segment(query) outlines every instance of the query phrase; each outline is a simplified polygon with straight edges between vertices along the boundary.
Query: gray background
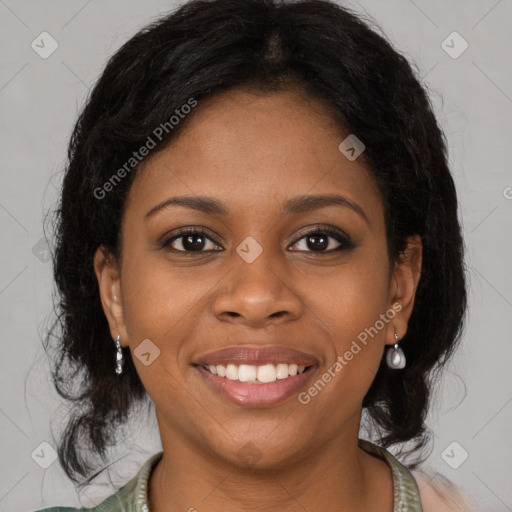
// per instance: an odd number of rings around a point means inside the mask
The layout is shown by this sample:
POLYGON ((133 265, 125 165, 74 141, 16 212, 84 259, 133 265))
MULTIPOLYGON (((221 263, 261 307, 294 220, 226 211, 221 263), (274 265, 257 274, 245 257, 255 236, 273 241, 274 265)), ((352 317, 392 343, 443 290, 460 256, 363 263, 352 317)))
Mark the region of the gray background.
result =
MULTIPOLYGON (((117 449, 116 457, 124 457, 100 483, 78 495, 56 461, 44 470, 51 449, 42 443, 54 444, 50 434, 50 418, 56 431, 66 415, 65 405, 59 401, 49 381, 47 361, 41 346, 41 334, 51 310, 52 275, 42 239, 42 215, 55 201, 70 132, 83 100, 104 67, 107 58, 140 27, 177 4, 169 1, 54 1, 36 2, 0 0, 0 145, 1 163, 0 184, 1 265, 0 272, 0 323, 2 356, 0 360, 0 511, 23 512, 51 505, 92 506, 114 491, 110 484, 119 485, 130 479, 149 456, 161 448, 155 420, 142 418, 127 430, 128 442, 117 449), (42 59, 30 45, 44 30, 50 33, 60 46, 48 59, 42 59), (37 464, 37 453, 46 453, 37 464)), ((373 17, 394 44, 418 66, 419 73, 428 84, 435 109, 448 138, 451 165, 458 190, 470 275, 470 304, 469 319, 461 348, 446 374, 427 423, 435 432, 435 443, 427 465, 455 482, 482 504, 482 510, 512 511, 511 460, 512 387, 511 354, 512 302, 510 260, 512 249, 512 174, 507 149, 511 147, 512 77, 510 24, 512 20, 512 0, 418 0, 366 1, 345 3, 373 17), (445 51, 460 52, 463 40, 446 37, 456 30, 470 46, 456 59, 445 51)))

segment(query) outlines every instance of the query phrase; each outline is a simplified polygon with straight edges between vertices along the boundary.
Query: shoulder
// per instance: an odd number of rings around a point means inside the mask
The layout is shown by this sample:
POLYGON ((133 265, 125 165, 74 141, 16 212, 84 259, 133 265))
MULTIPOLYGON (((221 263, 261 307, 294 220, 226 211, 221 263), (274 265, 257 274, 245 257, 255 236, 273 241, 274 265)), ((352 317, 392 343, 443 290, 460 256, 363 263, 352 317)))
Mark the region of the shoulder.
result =
POLYGON ((88 509, 78 508, 62 507, 56 506, 58 507, 53 507, 42 509, 33 512, 82 512, 88 509))
POLYGON ((411 472, 418 486, 423 512, 479 512, 468 496, 465 496, 459 488, 442 475, 433 471, 417 470, 411 472))
POLYGON ((101 503, 91 508, 78 508, 57 506, 38 510, 34 512, 101 512, 134 511, 144 507, 145 503, 139 503, 142 496, 147 497, 147 488, 150 474, 163 455, 163 450, 150 456, 140 468, 137 474, 114 493, 108 497, 101 503))

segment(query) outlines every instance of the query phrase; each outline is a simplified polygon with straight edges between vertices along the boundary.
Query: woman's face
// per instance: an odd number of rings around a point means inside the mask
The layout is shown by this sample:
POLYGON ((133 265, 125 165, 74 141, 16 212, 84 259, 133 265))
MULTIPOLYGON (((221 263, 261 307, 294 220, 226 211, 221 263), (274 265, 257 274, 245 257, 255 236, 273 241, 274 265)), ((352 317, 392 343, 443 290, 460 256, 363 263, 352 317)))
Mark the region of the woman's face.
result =
POLYGON ((138 373, 155 406, 163 444, 175 442, 238 464, 257 462, 263 466, 307 456, 341 435, 357 435, 363 399, 375 376, 386 344, 395 343, 394 333, 405 335, 421 266, 421 244, 412 244, 404 263, 390 269, 386 244, 383 202, 371 176, 362 163, 363 156, 351 161, 337 148, 346 136, 317 102, 292 92, 257 95, 234 89, 196 108, 184 131, 167 148, 144 161, 130 189, 122 224, 122 263, 107 262, 101 249, 94 258, 103 304, 114 340, 119 333, 122 346, 130 348, 138 373), (179 234, 183 229, 202 230, 205 234, 179 234), (189 199, 179 204, 170 200, 177 197, 189 199), (306 236, 318 226, 319 234, 306 236), (211 364, 213 373, 203 366, 211 364))

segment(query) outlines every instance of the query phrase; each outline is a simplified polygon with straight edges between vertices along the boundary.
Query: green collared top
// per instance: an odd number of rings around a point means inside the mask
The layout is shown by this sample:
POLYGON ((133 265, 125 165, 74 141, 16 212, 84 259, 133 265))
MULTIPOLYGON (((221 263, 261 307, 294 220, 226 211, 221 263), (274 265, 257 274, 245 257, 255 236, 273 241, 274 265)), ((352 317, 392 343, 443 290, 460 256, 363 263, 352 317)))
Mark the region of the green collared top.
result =
MULTIPOLYGON (((148 505, 148 483, 153 469, 162 457, 163 452, 158 452, 150 457, 141 468, 136 476, 104 501, 95 507, 89 508, 51 507, 36 512, 150 512, 148 505)), ((393 512, 422 512, 419 491, 415 480, 408 468, 403 465, 387 450, 363 439, 359 439, 358 443, 360 447, 366 451, 382 458, 388 463, 392 471, 394 494, 394 507, 393 512)))

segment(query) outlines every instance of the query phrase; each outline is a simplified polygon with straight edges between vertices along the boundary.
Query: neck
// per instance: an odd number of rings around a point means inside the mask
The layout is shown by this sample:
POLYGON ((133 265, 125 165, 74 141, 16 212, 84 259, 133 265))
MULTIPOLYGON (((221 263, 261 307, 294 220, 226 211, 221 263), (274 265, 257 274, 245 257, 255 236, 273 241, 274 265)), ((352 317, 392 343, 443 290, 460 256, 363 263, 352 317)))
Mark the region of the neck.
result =
POLYGON ((386 462, 357 448, 357 434, 349 436, 339 436, 296 459, 291 463, 281 463, 261 469, 254 467, 241 467, 226 460, 215 456, 207 456, 182 439, 167 437, 162 458, 154 470, 149 483, 149 509, 153 512, 173 512, 177 510, 187 511, 232 512, 264 510, 270 512, 286 512, 310 510, 337 510, 345 512, 361 512, 378 510, 385 512, 393 512, 393 488, 391 472, 386 462))

